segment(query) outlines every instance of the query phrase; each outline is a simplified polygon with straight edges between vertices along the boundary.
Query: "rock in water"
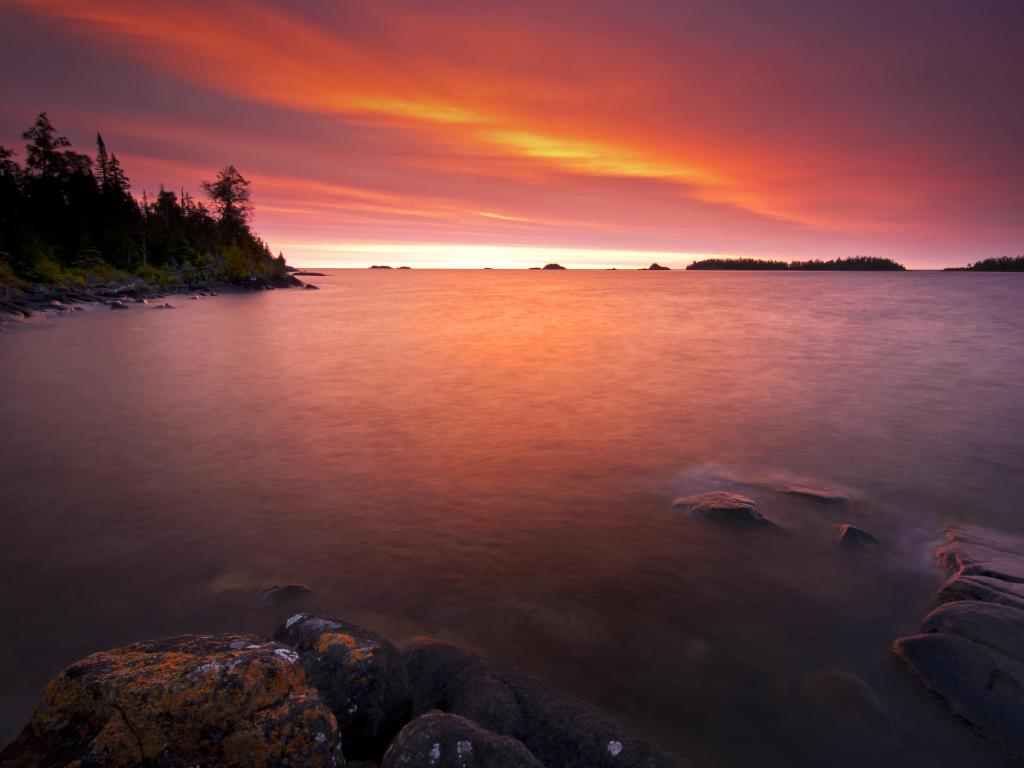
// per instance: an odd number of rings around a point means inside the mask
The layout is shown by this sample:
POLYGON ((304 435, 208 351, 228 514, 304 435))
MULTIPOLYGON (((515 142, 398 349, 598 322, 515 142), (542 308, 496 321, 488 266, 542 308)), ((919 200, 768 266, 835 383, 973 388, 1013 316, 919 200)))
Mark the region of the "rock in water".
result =
POLYGON ((755 501, 745 496, 727 491, 711 491, 679 498, 674 501, 672 507, 682 509, 687 515, 724 522, 743 523, 775 528, 776 524, 764 517, 759 511, 755 501))
POLYGON ((335 618, 300 614, 290 617, 275 633, 275 639, 292 647, 298 652, 310 680, 333 713, 345 738, 344 749, 347 759, 367 759, 379 761, 390 741, 409 720, 412 712, 412 693, 406 669, 396 648, 386 639, 371 631, 335 618))
POLYGON ((852 548, 860 548, 880 545, 878 539, 867 531, 848 523, 843 523, 836 528, 836 538, 839 544, 845 547, 852 548))
POLYGON ((121 301, 117 300, 110 302, 109 306, 111 310, 121 310, 128 309, 127 305, 121 301))
POLYGON ((545 768, 519 740, 493 733, 460 716, 436 712, 420 716, 403 728, 385 754, 380 768, 545 768))
POLYGON ((258 596, 265 602, 272 604, 279 604, 291 601, 295 601, 312 593, 311 589, 304 585, 296 583, 277 585, 262 588, 257 591, 258 596))
POLYGON ((73 765, 77 768, 117 768, 142 765, 173 768, 198 765, 237 766, 303 765, 320 767, 343 765, 341 742, 335 719, 308 682, 296 653, 287 647, 250 635, 190 635, 137 643, 92 655, 68 667, 48 684, 21 736, 0 753, 0 766, 30 766, 73 765))
POLYGON ((896 640, 892 647, 895 653, 925 685, 941 697, 951 709, 1005 749, 1019 757, 1024 757, 1024 583, 1024 541, 972 528, 951 528, 945 532, 946 543, 936 551, 937 562, 953 574, 937 595, 942 604, 925 617, 918 634, 896 640))
POLYGON ((778 492, 785 494, 797 496, 818 501, 827 504, 846 505, 850 503, 850 499, 844 494, 836 490, 825 488, 801 484, 787 484, 777 488, 778 492))
POLYGON ((403 653, 413 687, 415 713, 421 714, 437 709, 466 718, 492 732, 521 741, 546 768, 594 768, 618 766, 632 768, 681 768, 689 764, 626 732, 623 726, 588 704, 516 669, 450 645, 425 638, 412 640, 403 653))

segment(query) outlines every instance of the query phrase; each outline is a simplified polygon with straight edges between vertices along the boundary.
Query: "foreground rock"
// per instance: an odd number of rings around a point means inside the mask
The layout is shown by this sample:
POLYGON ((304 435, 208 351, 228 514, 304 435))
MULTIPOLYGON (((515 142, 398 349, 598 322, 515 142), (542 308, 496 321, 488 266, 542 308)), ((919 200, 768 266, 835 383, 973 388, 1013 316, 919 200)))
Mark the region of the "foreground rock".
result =
POLYGON ((9 767, 72 765, 81 768, 151 765, 179 768, 197 765, 238 766, 306 765, 319 767, 343 764, 340 738, 334 717, 309 685, 297 654, 284 646, 247 635, 187 636, 138 643, 91 655, 69 667, 50 682, 20 737, 0 753, 0 766, 9 767))
POLYGON ((955 712, 989 738, 1018 757, 1024 757, 1024 605, 1024 541, 968 527, 952 528, 945 532, 946 543, 935 552, 939 564, 951 572, 951 578, 941 589, 937 598, 944 603, 924 618, 918 634, 896 640, 892 650, 928 688, 941 697, 955 712))
POLYGON ((418 717, 405 727, 390 746, 381 764, 381 768, 545 768, 519 740, 493 733, 460 716, 436 712, 418 717))
POLYGON ((711 491, 678 498, 671 506, 682 510, 688 515, 722 522, 737 523, 772 528, 778 528, 776 524, 764 517, 760 512, 754 500, 742 495, 725 491, 711 491))
POLYGON ((344 751, 347 758, 379 761, 390 741, 410 718, 412 711, 412 692, 405 666, 396 648, 387 640, 372 631, 336 618, 296 614, 277 630, 274 637, 297 651, 309 678, 335 716, 345 738, 344 751))
POLYGON ((621 725, 590 705, 568 694, 555 690, 538 679, 513 668, 453 646, 423 638, 413 640, 403 653, 413 687, 415 712, 420 715, 436 709, 465 718, 492 732, 521 741, 546 768, 596 768, 600 766, 616 766, 654 768, 680 768, 689 764, 627 734, 621 725))

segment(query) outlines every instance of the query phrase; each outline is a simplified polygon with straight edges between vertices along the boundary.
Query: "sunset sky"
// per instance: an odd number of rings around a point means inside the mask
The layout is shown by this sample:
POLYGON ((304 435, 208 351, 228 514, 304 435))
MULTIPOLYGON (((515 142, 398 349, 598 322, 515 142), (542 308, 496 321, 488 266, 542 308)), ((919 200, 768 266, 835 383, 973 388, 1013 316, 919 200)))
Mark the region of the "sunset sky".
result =
POLYGON ((897 0, 856 2, 817 0, 523 0, 499 2, 388 0, 139 3, 120 0, 0 0, 0 144, 21 150, 20 134, 42 109, 79 150, 92 152, 97 129, 125 166, 137 195, 166 186, 199 194, 199 183, 230 162, 253 181, 256 231, 299 265, 526 266, 556 260, 568 266, 637 266, 654 260, 678 267, 704 254, 798 258, 874 255, 924 268, 1024 252, 1024 4, 1021 0, 897 0))

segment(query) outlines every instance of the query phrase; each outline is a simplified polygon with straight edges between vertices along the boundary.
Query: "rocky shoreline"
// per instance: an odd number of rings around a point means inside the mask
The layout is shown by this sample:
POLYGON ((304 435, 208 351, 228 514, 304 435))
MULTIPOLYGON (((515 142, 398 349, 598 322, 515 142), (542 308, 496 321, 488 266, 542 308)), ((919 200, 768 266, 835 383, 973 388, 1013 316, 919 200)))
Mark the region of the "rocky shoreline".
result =
MULTIPOLYGON (((30 321, 34 318, 71 314, 91 305, 98 306, 105 305, 114 310, 125 309, 134 304, 144 305, 171 297, 195 298, 213 296, 232 290, 267 290, 296 287, 313 289, 317 286, 301 282, 290 273, 277 280, 271 280, 256 276, 241 285, 223 282, 164 285, 152 285, 140 279, 85 286, 71 284, 57 285, 30 283, 16 286, 0 283, 0 325, 30 321)), ((168 303, 157 303, 154 308, 175 308, 168 303)))
POLYGON ((594 707, 518 669, 439 641, 417 637, 400 651, 378 633, 336 618, 298 613, 276 630, 273 640, 242 634, 190 635, 136 643, 92 655, 68 667, 48 684, 23 732, 0 753, 2 768, 24 768, 74 764, 75 768, 148 766, 352 766, 391 768, 597 768, 683 768, 689 764, 630 734, 623 726, 594 707))

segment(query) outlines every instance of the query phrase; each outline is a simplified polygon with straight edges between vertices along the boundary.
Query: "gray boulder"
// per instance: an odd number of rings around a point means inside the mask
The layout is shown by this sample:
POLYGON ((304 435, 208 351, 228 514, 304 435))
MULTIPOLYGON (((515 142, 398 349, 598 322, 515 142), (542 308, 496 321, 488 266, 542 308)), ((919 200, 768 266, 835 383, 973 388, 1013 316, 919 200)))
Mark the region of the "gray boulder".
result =
POLYGON ((411 688, 405 666, 396 648, 387 640, 374 632, 339 619, 299 613, 288 619, 275 633, 274 639, 295 649, 306 669, 307 677, 333 713, 344 736, 345 759, 379 761, 389 743, 411 716, 412 706, 411 688))
POLYGON ((510 737, 498 735, 463 717, 439 712, 432 712, 416 718, 402 730, 392 743, 384 757, 381 768, 545 768, 521 741, 510 737))
POLYGON ((672 506, 683 511, 689 516, 722 522, 739 523, 764 527, 777 528, 776 524, 764 517, 760 512, 755 501, 743 495, 725 491, 710 491, 678 498, 673 502, 672 506))
POLYGON ((619 766, 651 768, 681 768, 689 764, 628 733, 623 726, 586 702, 551 687, 540 680, 517 669, 477 655, 457 647, 425 638, 417 638, 402 651, 413 687, 415 713, 422 714, 437 709, 466 718, 495 733, 521 741, 547 768, 594 768, 619 766))

